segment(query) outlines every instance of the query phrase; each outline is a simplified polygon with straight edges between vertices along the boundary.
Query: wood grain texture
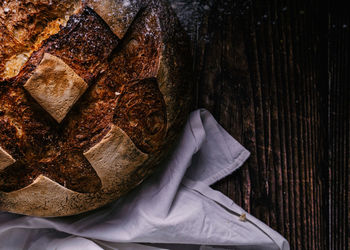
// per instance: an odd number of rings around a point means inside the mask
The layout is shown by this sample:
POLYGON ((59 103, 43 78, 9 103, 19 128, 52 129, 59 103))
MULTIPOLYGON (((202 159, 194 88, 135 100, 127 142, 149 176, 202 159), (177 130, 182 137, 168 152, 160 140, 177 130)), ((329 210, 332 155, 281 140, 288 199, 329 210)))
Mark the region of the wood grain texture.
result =
MULTIPOLYGON (((348 164, 349 136, 349 108, 344 114, 349 96, 345 96, 338 100, 339 93, 334 93, 329 98, 328 63, 328 13, 326 7, 321 5, 320 1, 285 0, 281 1, 275 0, 237 1, 219 0, 206 2, 212 7, 198 27, 198 35, 193 47, 194 52, 197 89, 197 107, 207 108, 227 131, 248 149, 252 154, 248 161, 242 168, 213 187, 227 195, 249 212, 272 227, 288 239, 293 249, 329 249, 331 241, 335 249, 346 249, 346 232, 349 206, 343 207, 342 203, 349 203, 348 164), (328 110, 330 101, 336 103, 333 108, 340 112, 333 120, 334 124, 329 128, 328 110), (337 172, 330 176, 329 162, 334 162, 337 172), (334 201, 329 202, 329 192, 335 192, 334 201), (329 220, 329 206, 333 209, 332 221, 329 220), (329 134, 333 130, 338 135, 337 139, 329 134), (335 148, 328 153, 329 146, 333 143, 335 148), (338 234, 342 241, 333 238, 338 234), (333 153, 335 158, 329 156, 333 153)), ((337 91, 342 82, 330 89, 337 91)), ((337 40, 340 47, 344 43, 337 40)))
POLYGON ((329 84, 329 155, 329 176, 330 180, 329 193, 329 198, 331 202, 329 219, 331 236, 330 243, 330 249, 350 249, 350 182, 350 106, 350 82, 349 63, 350 53, 349 49, 350 39, 350 15, 342 10, 343 6, 333 4, 331 9, 329 21, 329 84))

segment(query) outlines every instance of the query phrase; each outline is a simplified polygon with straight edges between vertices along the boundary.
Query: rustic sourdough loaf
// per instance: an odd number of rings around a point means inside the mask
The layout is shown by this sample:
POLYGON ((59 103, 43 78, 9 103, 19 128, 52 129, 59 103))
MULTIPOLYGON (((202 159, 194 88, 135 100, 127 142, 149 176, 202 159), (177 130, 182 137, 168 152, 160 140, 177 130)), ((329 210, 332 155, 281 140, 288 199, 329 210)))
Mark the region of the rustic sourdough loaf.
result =
POLYGON ((157 165, 170 151, 189 113, 192 90, 189 69, 190 65, 189 52, 186 40, 173 13, 162 1, 126 0, 21 0, 2 1, 0 8, 0 210, 36 216, 63 216, 81 213, 100 207, 120 197, 139 184, 156 169, 157 165))

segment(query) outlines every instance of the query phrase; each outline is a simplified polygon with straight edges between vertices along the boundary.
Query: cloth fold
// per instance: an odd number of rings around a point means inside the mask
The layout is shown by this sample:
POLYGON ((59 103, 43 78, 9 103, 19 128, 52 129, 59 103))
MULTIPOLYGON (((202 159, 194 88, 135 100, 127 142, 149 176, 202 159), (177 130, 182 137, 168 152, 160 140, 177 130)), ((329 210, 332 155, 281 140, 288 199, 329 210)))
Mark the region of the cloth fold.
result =
POLYGON ((127 195, 106 207, 81 215, 58 218, 42 218, 18 215, 0 212, 0 249, 133 249, 278 249, 289 250, 289 243, 279 234, 257 219, 247 213, 230 199, 221 193, 212 189, 210 185, 230 174, 241 166, 249 156, 249 152, 234 139, 219 125, 208 111, 203 109, 192 112, 176 148, 170 157, 161 164, 160 170, 127 195), (246 220, 239 219, 242 214, 246 214, 246 220))

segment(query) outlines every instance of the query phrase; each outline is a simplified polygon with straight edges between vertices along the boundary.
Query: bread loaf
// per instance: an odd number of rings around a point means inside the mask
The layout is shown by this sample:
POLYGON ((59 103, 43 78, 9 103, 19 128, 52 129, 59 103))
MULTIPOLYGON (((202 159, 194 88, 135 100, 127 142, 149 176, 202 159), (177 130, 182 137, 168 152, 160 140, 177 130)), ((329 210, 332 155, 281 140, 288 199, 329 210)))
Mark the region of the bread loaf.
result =
POLYGON ((125 194, 139 184, 156 169, 160 162, 170 151, 176 140, 189 113, 192 90, 190 78, 190 62, 188 45, 176 18, 163 1, 125 0, 25 0, 21 1, 7 0, 0 7, 0 210, 35 216, 65 216, 81 213, 103 206, 125 194))

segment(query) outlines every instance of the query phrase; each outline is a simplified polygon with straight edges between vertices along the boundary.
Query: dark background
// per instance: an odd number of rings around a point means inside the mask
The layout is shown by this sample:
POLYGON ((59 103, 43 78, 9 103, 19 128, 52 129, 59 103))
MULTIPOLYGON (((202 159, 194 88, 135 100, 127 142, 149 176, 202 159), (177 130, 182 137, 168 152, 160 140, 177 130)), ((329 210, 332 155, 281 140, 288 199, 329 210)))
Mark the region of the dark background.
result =
POLYGON ((350 172, 350 110, 349 47, 350 15, 349 8, 336 1, 329 3, 323 1, 301 0, 258 0, 254 1, 204 0, 191 1, 181 0, 169 0, 177 13, 183 26, 191 38, 194 63, 196 94, 196 108, 207 108, 227 131, 248 149, 252 154, 248 161, 241 169, 213 186, 227 195, 250 213, 269 225, 287 238, 293 249, 350 249, 350 243, 350 186, 349 182, 350 172))

